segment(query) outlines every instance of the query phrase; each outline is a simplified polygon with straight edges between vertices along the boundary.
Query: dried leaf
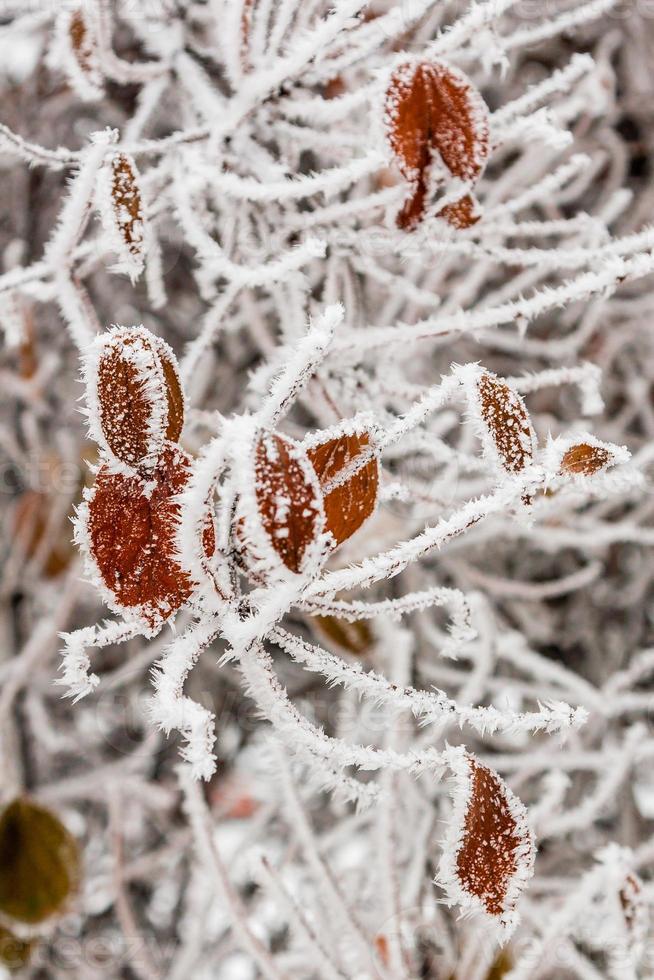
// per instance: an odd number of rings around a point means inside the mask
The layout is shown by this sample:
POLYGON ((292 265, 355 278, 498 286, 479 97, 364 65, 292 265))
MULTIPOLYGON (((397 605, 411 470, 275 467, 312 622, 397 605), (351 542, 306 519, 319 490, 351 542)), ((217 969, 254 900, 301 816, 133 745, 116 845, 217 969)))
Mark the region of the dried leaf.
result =
POLYGON ((70 536, 68 528, 64 534, 63 529, 51 536, 49 524, 53 502, 46 494, 33 490, 27 490, 19 497, 13 517, 13 538, 20 548, 22 555, 30 561, 39 553, 44 537, 48 533, 49 543, 42 557, 44 574, 49 578, 54 578, 69 566, 73 554, 69 541, 70 536))
POLYGON ((55 815, 25 798, 18 798, 5 808, 0 819, 0 912, 14 919, 31 924, 37 924, 61 911, 77 885, 79 874, 79 856, 76 841, 55 815))
POLYGON ((472 194, 467 194, 453 203, 446 205, 436 215, 449 223, 454 228, 458 230, 464 230, 473 226, 478 223, 481 218, 481 210, 478 203, 472 194))
POLYGON ((257 510, 266 536, 269 543, 286 568, 296 573, 301 571, 307 550, 322 531, 324 519, 319 489, 312 467, 300 446, 287 437, 265 432, 259 439, 254 452, 254 479, 257 510))
MULTIPOLYGON (((379 467, 377 459, 373 458, 345 482, 324 496, 326 528, 332 534, 337 546, 352 536, 374 512, 377 500, 379 477, 379 467)), ((353 462, 356 458, 370 443, 369 434, 365 432, 359 434, 343 435, 308 449, 307 454, 317 474, 321 488, 325 488, 338 474, 353 462)))
POLYGON ((27 940, 21 939, 15 935, 7 928, 0 926, 0 963, 11 972, 15 972, 23 969, 28 965, 30 957, 35 945, 35 940, 27 940))
POLYGON ((561 471, 565 473, 592 475, 608 467, 613 461, 612 454, 605 448, 585 443, 581 443, 571 447, 563 456, 561 462, 561 471))
POLYGON ((120 461, 130 466, 150 467, 155 465, 166 441, 176 442, 182 431, 184 419, 184 400, 175 355, 166 343, 141 327, 124 328, 118 327, 100 336, 96 341, 86 369, 87 395, 94 438, 120 461))
POLYGON ((390 955, 388 939, 385 935, 380 933, 375 936, 374 941, 375 951, 381 963, 385 967, 389 967, 390 955))
POLYGON ((241 44, 240 61, 243 72, 247 72, 251 69, 250 54, 250 41, 252 14, 253 8, 255 4, 255 0, 242 0, 241 22, 240 26, 241 30, 241 44))
MULTIPOLYGON (((106 465, 99 471, 95 484, 88 496, 85 510, 79 509, 82 527, 77 536, 79 543, 86 547, 101 579, 118 607, 139 612, 151 628, 157 627, 188 600, 192 592, 192 581, 176 560, 175 536, 179 517, 179 505, 175 497, 184 490, 190 477, 191 458, 176 446, 168 443, 147 483, 141 476, 114 472, 106 465)), ((209 511, 203 537, 204 552, 210 558, 216 548, 213 523, 209 511)))
POLYGON ((511 958, 508 954, 506 950, 500 950, 487 975, 486 980, 501 980, 510 973, 513 967, 513 963, 511 958))
POLYGON ((442 857, 439 877, 451 902, 460 904, 464 909, 479 909, 501 923, 507 936, 516 924, 515 903, 532 873, 534 857, 534 842, 527 825, 525 808, 496 773, 460 748, 448 749, 447 760, 453 773, 453 814, 442 857))
POLYGON ((636 940, 640 940, 647 934, 648 920, 648 908, 643 889, 643 882, 635 873, 630 872, 626 877, 622 888, 619 893, 620 902, 628 932, 636 940))
POLYGON ((319 634, 323 634, 330 641, 338 647, 352 654, 360 655, 366 653, 371 647, 373 643, 373 636, 368 622, 364 620, 358 620, 351 622, 332 616, 313 616, 311 621, 319 634))
POLYGON ((83 10, 79 8, 74 10, 71 16, 69 26, 69 33, 72 50, 81 69, 86 72, 92 71, 94 54, 93 45, 89 30, 85 19, 83 10))
POLYGON ((64 48, 66 52, 67 72, 70 82, 83 99, 97 99, 102 93, 102 85, 103 81, 97 49, 97 45, 93 30, 83 5, 71 10, 64 10, 62 29, 64 37, 64 48))
POLYGON ((484 371, 477 383, 480 417, 502 467, 510 473, 518 473, 532 461, 536 442, 535 435, 527 408, 521 396, 495 375, 484 371))
POLYGON ((134 282, 142 272, 145 260, 145 220, 142 196, 140 189, 140 176, 133 158, 124 152, 119 152, 101 169, 98 190, 98 204, 100 215, 112 249, 118 256, 117 271, 126 272, 134 282))
POLYGON ((406 62, 393 73, 386 95, 385 118, 389 143, 405 178, 411 185, 412 193, 397 217, 398 227, 411 231, 424 218, 430 186, 430 169, 436 152, 449 173, 467 183, 474 183, 483 171, 490 149, 488 111, 480 94, 465 75, 457 69, 439 62, 429 63, 406 62))

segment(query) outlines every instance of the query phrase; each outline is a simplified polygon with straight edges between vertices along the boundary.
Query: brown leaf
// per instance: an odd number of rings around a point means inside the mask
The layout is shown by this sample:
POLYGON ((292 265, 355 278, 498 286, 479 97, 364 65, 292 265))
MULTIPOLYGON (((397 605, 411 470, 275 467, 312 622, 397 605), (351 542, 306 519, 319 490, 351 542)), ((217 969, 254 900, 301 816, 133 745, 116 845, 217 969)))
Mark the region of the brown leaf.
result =
MULTIPOLYGON (((30 560, 36 556, 40 549, 46 532, 50 538, 50 517, 54 502, 44 493, 34 490, 26 490, 18 500, 13 517, 13 539, 19 546, 24 557, 30 560)), ((50 543, 42 557, 44 575, 49 578, 54 578, 69 566, 73 553, 69 544, 70 534, 68 526, 63 534, 63 528, 52 536, 50 543)))
POLYGON ((241 44, 240 61, 243 72, 247 72, 251 69, 250 56, 250 41, 252 14, 253 9, 255 5, 255 0, 242 0, 241 23, 241 44))
MULTIPOLYGON (((182 431, 184 419, 184 400, 175 356, 166 343, 143 328, 115 328, 99 339, 100 350, 96 368, 89 371, 88 384, 96 388, 100 429, 97 438, 118 460, 131 466, 153 466, 165 441, 176 442, 182 431)), ((90 403, 95 400, 91 392, 90 403)))
POLYGON ((526 813, 522 804, 511 792, 498 774, 461 749, 448 749, 448 762, 454 774, 454 812, 441 863, 441 880, 451 899, 466 907, 478 907, 510 929, 515 923, 515 903, 532 871, 534 856, 534 843, 526 821, 526 813))
POLYGON ((95 83, 95 78, 98 68, 94 39, 88 25, 82 7, 72 11, 68 25, 68 30, 71 48, 76 61, 82 73, 93 78, 95 83))
POLYGON ((75 840, 55 815, 25 798, 18 798, 6 807, 0 818, 0 912, 14 919, 31 924, 37 924, 61 911, 77 885, 79 874, 79 853, 75 840))
POLYGON ((481 218, 481 211, 479 205, 472 194, 467 194, 458 200, 442 208, 436 215, 445 220, 454 228, 458 230, 464 230, 473 226, 478 223, 481 218))
POLYGON ((646 901, 643 894, 643 882, 635 873, 630 872, 626 877, 622 888, 619 893, 620 902, 628 932, 639 936, 646 930, 648 913, 646 901))
POLYGON ((528 411, 522 397, 502 380, 489 372, 484 372, 477 383, 480 405, 480 415, 503 467, 510 473, 519 473, 533 459, 535 440, 535 436, 528 411))
POLYGON ((488 111, 480 94, 463 73, 442 63, 420 63, 406 62, 393 73, 386 95, 385 115, 389 142, 405 178, 412 186, 412 193, 397 216, 398 227, 412 231, 424 217, 429 191, 429 171, 436 152, 449 172, 467 183, 474 183, 483 171, 490 149, 488 111))
POLYGON ((517 870, 517 860, 515 852, 520 843, 515 820, 505 800, 504 788, 498 776, 489 769, 472 763, 472 790, 465 821, 464 835, 457 857, 457 869, 462 886, 465 890, 481 899, 490 915, 500 915, 503 910, 508 883, 517 870))
POLYGON ((565 473, 592 475, 609 466, 613 459, 611 453, 605 448, 584 443, 580 443, 571 447, 563 456, 561 462, 561 471, 565 473))
POLYGON ((125 247, 138 264, 142 264, 144 247, 143 236, 143 225, 144 219, 141 193, 139 187, 138 173, 133 159, 125 153, 118 153, 113 158, 111 164, 111 195, 117 232, 125 247))
POLYGON ((323 529, 323 515, 317 482, 312 479, 313 471, 300 446, 288 437, 266 432, 260 437, 255 450, 254 461, 255 493, 259 516, 270 544, 285 566, 296 574, 301 571, 305 554, 310 544, 314 542, 323 529))
MULTIPOLYGON (((333 536, 337 546, 352 536, 374 511, 377 499, 379 476, 378 460, 374 457, 344 483, 336 487, 324 497, 326 528, 333 536)), ((364 432, 360 434, 344 435, 308 449, 307 454, 317 474, 322 489, 358 456, 370 443, 369 434, 364 432)))
POLYGON ((352 622, 332 616, 312 616, 311 621, 319 635, 324 634, 330 642, 349 653, 359 655, 366 653, 372 645, 373 641, 372 633, 368 622, 364 620, 357 620, 352 622))
POLYGON ((510 973, 513 967, 513 963, 510 956, 506 950, 500 950, 487 975, 486 980, 500 980, 510 973))
MULTIPOLYGON (((176 560, 175 536, 179 517, 179 505, 175 498, 183 491, 190 477, 191 458, 174 444, 167 444, 147 483, 141 476, 112 472, 108 465, 101 468, 88 499, 88 548, 103 582, 119 607, 137 610, 144 616, 150 627, 156 627, 186 602, 192 593, 192 582, 176 560)), ((204 552, 210 558, 215 549, 213 521, 208 511, 203 539, 204 552)))

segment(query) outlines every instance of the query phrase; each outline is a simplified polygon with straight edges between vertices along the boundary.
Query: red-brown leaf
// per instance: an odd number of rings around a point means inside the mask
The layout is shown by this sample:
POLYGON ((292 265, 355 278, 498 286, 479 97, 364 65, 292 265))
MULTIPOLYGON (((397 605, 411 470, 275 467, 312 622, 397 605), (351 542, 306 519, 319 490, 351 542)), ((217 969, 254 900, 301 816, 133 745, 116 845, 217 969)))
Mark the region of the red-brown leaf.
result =
POLYGON ((532 872, 534 856, 534 843, 527 825, 525 808, 511 792, 497 773, 460 749, 448 749, 448 762, 454 773, 454 812, 441 863, 440 879, 451 899, 465 908, 479 908, 500 922, 508 931, 515 923, 515 903, 532 872))
MULTIPOLYGON (((344 483, 336 487, 324 497, 326 529, 331 532, 338 546, 355 533, 373 512, 376 506, 379 477, 378 461, 374 457, 344 483)), ((309 449, 307 454, 317 474, 321 487, 325 486, 354 460, 370 444, 369 435, 365 431, 361 434, 343 435, 309 449)))
POLYGON ((464 835, 457 857, 457 869, 460 881, 464 889, 481 900, 490 915, 500 915, 504 907, 508 883, 517 870, 516 850, 521 843, 516 824, 505 799, 504 787, 499 777, 488 768, 471 762, 472 778, 472 790, 465 821, 464 835))
POLYGON ((471 227, 478 223, 481 218, 481 211, 478 203, 474 197, 470 194, 466 194, 462 198, 443 207, 438 213, 438 217, 444 219, 454 228, 458 230, 463 230, 471 227))
POLYGON ((300 447, 287 437, 265 432, 257 443, 254 460, 256 501, 263 528, 273 548, 285 566, 293 572, 300 573, 307 549, 321 531, 323 520, 320 501, 317 496, 317 486, 310 478, 310 466, 300 447))
MULTIPOLYGON (((88 502, 88 533, 91 555, 105 585, 113 595, 118 606, 140 611, 151 627, 158 625, 186 602, 192 591, 192 582, 176 561, 175 535, 179 517, 179 505, 174 498, 185 488, 190 476, 190 457, 174 445, 168 443, 147 483, 141 476, 113 472, 105 465, 99 472, 88 502)), ((210 558, 215 548, 213 524, 208 513, 203 539, 205 554, 210 558)))
POLYGON ((612 461, 612 454, 605 448, 584 443, 580 443, 571 447, 563 456, 561 462, 561 470, 566 473, 592 475, 600 471, 610 465, 612 461))
POLYGON ((477 385, 480 403, 480 415, 503 467, 510 473, 519 473, 533 458, 535 437, 529 414, 522 397, 502 380, 489 372, 484 372, 479 379, 477 385))
POLYGON ((476 182, 483 170, 490 150, 488 110, 480 94, 461 71, 441 63, 418 63, 406 62, 393 73, 386 95, 386 121, 389 142, 404 176, 411 186, 412 193, 397 217, 398 227, 411 231, 425 215, 426 201, 430 190, 429 171, 436 152, 449 172, 467 183, 476 182))
POLYGON ((135 258, 141 261, 143 254, 143 211, 142 200, 135 163, 126 153, 117 153, 111 163, 111 194, 117 230, 125 248, 135 258))
POLYGON ((175 358, 168 345, 142 328, 124 328, 107 333, 102 339, 103 346, 97 362, 97 373, 88 382, 96 384, 100 427, 107 447, 117 459, 131 466, 154 465, 164 440, 176 442, 181 433, 184 420, 184 401, 175 358))

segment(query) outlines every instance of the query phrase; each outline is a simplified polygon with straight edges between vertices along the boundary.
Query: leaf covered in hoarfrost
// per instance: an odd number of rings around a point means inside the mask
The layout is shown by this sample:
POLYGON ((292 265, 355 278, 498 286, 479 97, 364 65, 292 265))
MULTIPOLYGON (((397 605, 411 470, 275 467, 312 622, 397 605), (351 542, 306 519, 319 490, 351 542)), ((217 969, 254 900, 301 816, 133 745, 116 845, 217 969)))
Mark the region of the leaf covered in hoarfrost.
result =
POLYGON ((397 217, 397 225, 403 229, 412 231, 424 217, 430 191, 430 170, 435 154, 439 155, 442 162, 451 175, 469 184, 478 180, 484 168, 490 149, 488 110, 482 96, 463 72, 440 62, 409 62, 403 64, 393 72, 386 92, 385 117, 388 140, 404 176, 411 186, 411 193, 397 217))
POLYGON ((128 274, 133 282, 143 270, 145 259, 145 219, 142 195, 140 188, 140 176, 134 160, 131 156, 123 152, 118 152, 105 164, 100 173, 98 189, 98 205, 103 225, 108 236, 111 247, 118 257, 117 270, 128 274))
POLYGON ((487 438, 502 468, 511 473, 519 473, 533 460, 536 443, 536 438, 528 411, 522 397, 504 381, 490 372, 483 372, 477 382, 477 411, 487 438))
POLYGON ((627 932, 636 942, 642 939, 647 935, 649 920, 649 911, 644 892, 644 886, 642 880, 633 872, 629 872, 626 876, 619 894, 620 903, 624 917, 627 932))
MULTIPOLYGON (((132 610, 143 616, 150 628, 157 627, 188 600, 192 592, 192 581, 178 563, 175 537, 179 519, 179 504, 176 498, 185 488, 190 477, 192 459, 178 447, 168 443, 147 483, 140 475, 114 471, 108 466, 102 467, 79 515, 77 540, 87 551, 100 579, 119 608, 132 610)), ((215 550, 214 526, 208 511, 202 540, 205 553, 210 558, 215 550)))
POLYGON ((89 20, 88 13, 81 5, 69 9, 63 8, 59 28, 63 50, 64 64, 71 84, 83 99, 97 99, 102 95, 103 82, 97 48, 97 43, 92 25, 89 20))
POLYGON ((446 221, 454 228, 458 230, 464 230, 473 226, 478 223, 481 218, 481 210, 477 201, 472 194, 466 194, 458 200, 447 205, 437 212, 437 216, 446 221))
POLYGON ((307 550, 323 530, 324 517, 318 484, 311 464, 299 444, 285 436, 267 432, 260 435, 254 450, 254 488, 258 515, 268 543, 286 568, 295 573, 301 572, 307 550))
POLYGON ((9 804, 0 816, 0 913, 24 923, 37 924, 60 912, 77 886, 79 874, 79 856, 77 843, 55 814, 21 796, 9 804))
POLYGON ((561 472, 585 475, 592 475, 608 467, 613 461, 613 457, 607 448, 586 443, 579 443, 571 447, 566 451, 561 460, 561 472))
POLYGON ((479 762, 462 748, 449 748, 446 753, 446 760, 452 772, 453 809, 439 869, 439 882, 444 888, 451 904, 459 904, 463 910, 480 910, 499 923, 506 938, 517 924, 516 903, 533 871, 535 847, 523 804, 510 790, 496 772, 479 762))
MULTIPOLYGON (((372 514, 376 507, 379 479, 379 467, 377 459, 373 458, 347 479, 324 496, 326 528, 333 536, 335 543, 339 545, 352 536, 372 514)), ((359 454, 370 445, 370 438, 367 432, 359 434, 342 435, 307 449, 307 453, 323 489, 343 470, 354 462, 359 454)))
POLYGON ((93 438, 119 461, 133 467, 150 467, 156 464, 165 442, 178 441, 184 422, 184 399, 175 355, 166 343, 142 327, 117 327, 96 338, 87 358, 85 369, 89 415, 93 438))

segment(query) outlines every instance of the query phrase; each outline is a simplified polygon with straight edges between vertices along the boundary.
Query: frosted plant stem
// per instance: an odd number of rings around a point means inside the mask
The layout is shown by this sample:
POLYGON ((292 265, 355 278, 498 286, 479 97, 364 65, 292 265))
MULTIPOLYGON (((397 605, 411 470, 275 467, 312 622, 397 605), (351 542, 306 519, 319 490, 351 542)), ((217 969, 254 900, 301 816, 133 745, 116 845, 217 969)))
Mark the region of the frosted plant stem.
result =
POLYGON ((285 980, 284 974, 278 969, 271 954, 254 934, 249 926, 246 909, 232 884, 216 844, 214 830, 199 784, 195 781, 190 767, 178 765, 178 776, 198 853, 198 859, 207 861, 213 873, 213 880, 218 892, 230 911, 232 929, 238 942, 252 957, 267 980, 285 980))

